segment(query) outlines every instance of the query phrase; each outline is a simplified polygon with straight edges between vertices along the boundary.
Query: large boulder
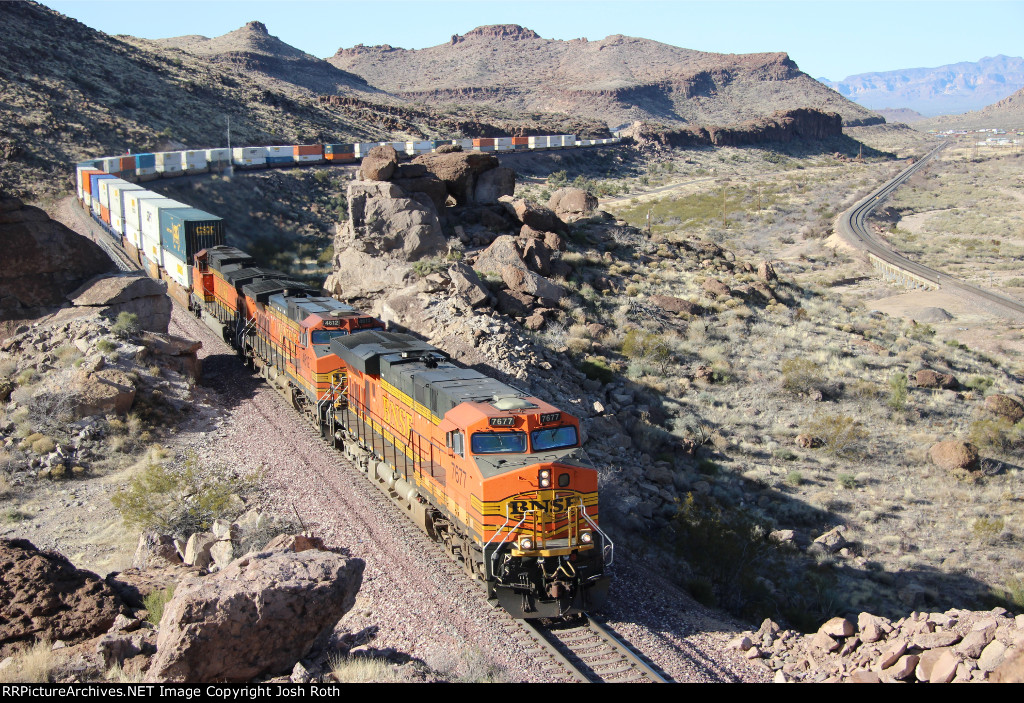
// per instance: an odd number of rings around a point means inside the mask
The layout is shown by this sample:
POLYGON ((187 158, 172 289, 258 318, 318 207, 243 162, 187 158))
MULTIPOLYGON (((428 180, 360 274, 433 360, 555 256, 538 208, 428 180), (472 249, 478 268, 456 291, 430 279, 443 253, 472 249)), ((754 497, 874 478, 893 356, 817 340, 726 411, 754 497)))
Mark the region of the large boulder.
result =
POLYGON ((1017 399, 1008 395, 994 394, 985 398, 984 406, 986 410, 996 415, 1004 418, 1008 420, 1012 423, 1016 423, 1024 419, 1024 405, 1017 399))
POLYGON ((477 203, 497 203, 502 196, 510 196, 514 194, 516 178, 515 170, 505 167, 498 167, 483 172, 478 176, 473 197, 477 203))
POLYGON ((396 151, 391 145, 380 145, 372 148, 362 160, 360 168, 360 176, 362 180, 371 181, 387 181, 395 172, 398 165, 398 156, 396 151))
POLYGON ((111 414, 125 414, 130 410, 134 402, 136 391, 133 381, 125 372, 112 368, 90 368, 84 366, 79 369, 66 369, 52 372, 33 391, 31 402, 35 412, 58 422, 70 422, 86 417, 111 414))
MULTIPOLYGON (((440 213, 446 205, 448 194, 445 184, 433 174, 424 174, 419 176, 395 178, 391 182, 398 186, 407 194, 421 193, 428 197, 435 208, 435 212, 440 213)), ((407 164, 404 166, 412 166, 415 164, 407 164)))
POLYGON ((455 293, 463 298, 473 307, 479 307, 486 304, 489 299, 488 290, 484 287, 475 271, 467 265, 460 262, 452 265, 449 269, 449 277, 455 289, 455 293))
POLYGON ((971 443, 961 441, 952 440, 935 443, 928 452, 932 462, 938 467, 946 471, 965 470, 971 471, 977 469, 979 465, 979 453, 977 448, 971 443))
POLYGON ((53 220, 41 209, 24 205, 20 200, 6 197, 0 192, 0 250, 3 254, 3 264, 0 268, 0 321, 38 317, 43 308, 62 305, 67 294, 98 274, 115 271, 116 267, 107 254, 95 243, 53 220))
POLYGON ((548 208, 520 198, 512 198, 508 196, 503 196, 500 201, 508 211, 521 223, 528 226, 534 230, 548 232, 564 231, 564 224, 553 211, 548 208))
POLYGON ((515 239, 508 234, 498 237, 479 257, 473 267, 479 274, 494 273, 499 274, 510 291, 524 294, 537 298, 545 299, 549 305, 555 305, 565 294, 565 289, 528 268, 517 247, 515 239))
POLYGON ((201 362, 198 356, 198 351, 202 346, 202 342, 187 339, 173 335, 150 332, 146 331, 139 335, 138 341, 163 365, 197 380, 201 374, 201 362))
POLYGON ((562 220, 576 219, 587 216, 597 208, 599 203, 597 197, 582 189, 573 187, 565 187, 557 190, 552 194, 548 202, 548 206, 562 220))
POLYGON ((951 374, 942 373, 929 369, 920 369, 915 375, 915 381, 918 387, 934 389, 955 389, 959 387, 957 379, 951 374))
POLYGON ((473 266, 478 273, 493 273, 502 274, 503 269, 507 267, 521 268, 525 269, 526 265, 521 256, 514 237, 507 235, 503 235, 496 238, 487 249, 480 254, 473 266))
POLYGON ((422 164, 431 173, 444 183, 448 192, 460 206, 475 202, 477 178, 483 173, 499 166, 498 158, 490 154, 475 152, 457 152, 455 153, 440 153, 420 155, 413 160, 412 164, 422 164))
POLYGON ((29 541, 22 539, 0 539, 0 653, 9 652, 13 645, 42 639, 57 640, 73 643, 103 634, 109 629, 124 608, 118 595, 97 574, 76 568, 60 553, 39 550, 29 541))
POLYGON ((666 312, 675 313, 683 313, 693 315, 701 315, 704 309, 700 305, 678 297, 662 295, 652 295, 649 299, 654 304, 666 312))
POLYGON ((303 551, 264 551, 247 554, 212 576, 182 582, 166 607, 160 624, 157 651, 146 677, 149 682, 244 682, 257 677, 288 672, 317 645, 323 645, 339 620, 353 605, 362 580, 363 561, 332 552, 310 549, 303 551))

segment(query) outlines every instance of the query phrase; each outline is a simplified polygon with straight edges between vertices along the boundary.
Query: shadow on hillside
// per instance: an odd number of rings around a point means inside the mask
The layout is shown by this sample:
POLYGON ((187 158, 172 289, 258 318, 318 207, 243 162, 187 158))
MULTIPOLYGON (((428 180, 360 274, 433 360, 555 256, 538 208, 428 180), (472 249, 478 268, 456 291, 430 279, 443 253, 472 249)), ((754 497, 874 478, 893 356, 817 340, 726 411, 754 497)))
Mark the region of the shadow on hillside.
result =
POLYGON ((254 396, 257 390, 265 381, 251 371, 237 354, 230 353, 219 353, 206 356, 202 362, 202 375, 199 382, 204 387, 218 394, 226 403, 237 404, 254 396))

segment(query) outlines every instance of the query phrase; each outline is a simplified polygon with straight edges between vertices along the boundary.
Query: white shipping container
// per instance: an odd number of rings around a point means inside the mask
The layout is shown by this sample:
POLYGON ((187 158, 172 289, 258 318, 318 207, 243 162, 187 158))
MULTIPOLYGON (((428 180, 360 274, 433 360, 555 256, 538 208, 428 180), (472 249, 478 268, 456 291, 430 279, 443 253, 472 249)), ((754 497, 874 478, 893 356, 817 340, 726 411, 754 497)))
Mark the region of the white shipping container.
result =
POLYGON ((151 261, 162 267, 164 263, 161 243, 159 217, 159 212, 164 209, 183 208, 190 208, 187 204, 168 199, 163 200, 142 200, 140 206, 140 220, 141 240, 145 256, 151 261))
POLYGON ((562 146, 575 146, 577 140, 575 135, 563 135, 562 140, 562 146))
POLYGON ((242 165, 258 165, 266 163, 266 147, 243 147, 243 148, 233 148, 233 159, 235 164, 242 165))
POLYGON ((493 148, 494 151, 510 151, 514 149, 513 145, 509 144, 505 145, 503 144, 501 145, 495 145, 493 148))
POLYGON ((470 137, 465 139, 460 139, 454 140, 455 145, 462 147, 465 151, 473 148, 473 141, 470 137))
POLYGON ((190 270, 188 265, 183 261, 179 259, 170 251, 165 249, 162 251, 163 257, 163 262, 162 266, 171 279, 185 288, 190 288, 190 270))
POLYGON ((109 203, 110 223, 112 228, 119 234, 123 236, 126 235, 124 223, 125 199, 128 193, 134 191, 141 191, 146 190, 141 186, 135 184, 124 182, 111 187, 109 190, 109 203))
POLYGON ((231 150, 224 148, 216 148, 214 149, 208 149, 205 151, 207 163, 216 162, 229 162, 231 159, 231 150))
POLYGON ((157 172, 163 175, 182 175, 182 167, 181 152, 159 152, 155 153, 155 167, 157 172))
POLYGON ((494 146, 512 146, 513 142, 511 137, 500 137, 494 139, 494 146))
POLYGON ((108 173, 120 173, 120 157, 108 157, 101 160, 101 166, 102 170, 108 173))
POLYGON ((314 162, 319 162, 324 160, 322 156, 317 154, 311 154, 309 155, 299 155, 294 157, 297 162, 303 162, 307 163, 314 162))
POLYGON ((199 173, 208 171, 207 159, 205 150, 191 150, 182 152, 182 169, 191 173, 199 173))
POLYGON ((148 200, 169 200, 166 197, 148 190, 126 192, 124 218, 125 237, 138 249, 142 251, 141 226, 141 202, 148 200))
POLYGON ((293 146, 267 146, 265 148, 267 157, 293 157, 293 146))

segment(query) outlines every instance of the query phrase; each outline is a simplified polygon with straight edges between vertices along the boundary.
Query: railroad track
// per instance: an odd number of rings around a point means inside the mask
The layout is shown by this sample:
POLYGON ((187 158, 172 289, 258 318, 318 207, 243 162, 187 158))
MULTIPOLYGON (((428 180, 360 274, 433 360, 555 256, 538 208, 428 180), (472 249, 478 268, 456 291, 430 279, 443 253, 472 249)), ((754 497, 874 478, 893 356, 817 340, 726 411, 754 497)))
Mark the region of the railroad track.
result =
POLYGON ((569 621, 557 622, 517 620, 509 629, 510 637, 521 640, 529 653, 538 655, 537 667, 553 676, 560 669, 566 671, 577 681, 583 683, 667 683, 671 680, 593 617, 586 615, 569 621))
POLYGON ((948 146, 949 141, 944 141, 922 158, 840 215, 839 222, 839 234, 848 243, 876 257, 885 263, 926 282, 932 287, 955 291, 991 313, 1014 321, 1024 321, 1024 303, 963 281, 914 261, 893 250, 867 226, 867 219, 873 211, 884 203, 894 191, 942 150, 948 146))

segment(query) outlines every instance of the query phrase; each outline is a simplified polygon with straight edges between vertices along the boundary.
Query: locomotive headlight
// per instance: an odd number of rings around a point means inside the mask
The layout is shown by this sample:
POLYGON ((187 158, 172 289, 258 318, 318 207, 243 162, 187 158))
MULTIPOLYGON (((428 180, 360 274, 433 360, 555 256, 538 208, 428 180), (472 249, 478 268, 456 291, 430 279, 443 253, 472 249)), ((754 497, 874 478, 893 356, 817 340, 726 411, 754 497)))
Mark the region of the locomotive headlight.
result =
POLYGON ((549 469, 543 469, 539 471, 539 486, 542 488, 546 488, 551 486, 551 473, 549 469))
POLYGON ((580 542, 584 544, 590 544, 592 541, 592 534, 589 532, 584 532, 580 534, 580 542))
POLYGON ((532 549, 534 545, 533 544, 533 540, 527 537, 520 540, 519 545, 520 549, 527 551, 532 549))
POLYGON ((549 478, 541 478, 540 481, 540 487, 545 488, 550 487, 551 483, 549 478))

